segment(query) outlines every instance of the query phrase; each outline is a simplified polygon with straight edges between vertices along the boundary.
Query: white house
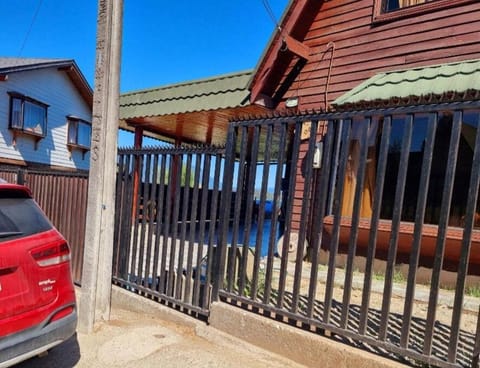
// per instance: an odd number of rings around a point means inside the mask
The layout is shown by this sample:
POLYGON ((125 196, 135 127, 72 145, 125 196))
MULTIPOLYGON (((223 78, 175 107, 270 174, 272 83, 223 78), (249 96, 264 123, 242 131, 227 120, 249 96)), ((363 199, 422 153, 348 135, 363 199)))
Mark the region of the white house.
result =
POLYGON ((0 57, 0 164, 50 169, 88 170, 89 166, 93 91, 79 69, 74 60, 62 59, 45 59, 0 57))

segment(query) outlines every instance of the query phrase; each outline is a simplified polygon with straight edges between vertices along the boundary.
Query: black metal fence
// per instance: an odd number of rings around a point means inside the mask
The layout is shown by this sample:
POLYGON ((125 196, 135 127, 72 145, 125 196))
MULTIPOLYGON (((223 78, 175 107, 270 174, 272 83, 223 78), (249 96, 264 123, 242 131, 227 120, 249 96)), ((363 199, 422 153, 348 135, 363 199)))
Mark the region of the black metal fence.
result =
POLYGON ((115 283, 131 290, 202 316, 207 316, 211 298, 211 273, 214 249, 217 243, 217 234, 219 209, 223 207, 219 200, 220 177, 225 169, 223 159, 224 149, 215 147, 178 147, 174 148, 145 149, 141 150, 125 149, 119 151, 117 183, 113 278, 115 283))
POLYGON ((479 103, 409 107, 353 113, 311 114, 239 121, 231 124, 226 150, 222 192, 218 249, 214 272, 213 298, 239 305, 253 306, 255 311, 332 337, 404 361, 444 367, 477 367, 480 346, 479 297, 480 249, 478 192, 480 175, 479 103), (444 284, 445 275, 453 277, 453 282, 444 284), (419 280, 425 272, 428 277, 424 285, 419 280))
POLYGON ((72 276, 75 283, 81 284, 86 218, 87 197, 88 185, 88 173, 51 170, 22 169, 10 167, 0 167, 0 178, 12 183, 16 183, 26 185, 31 191, 33 196, 55 227, 59 230, 69 243, 72 253, 72 276))

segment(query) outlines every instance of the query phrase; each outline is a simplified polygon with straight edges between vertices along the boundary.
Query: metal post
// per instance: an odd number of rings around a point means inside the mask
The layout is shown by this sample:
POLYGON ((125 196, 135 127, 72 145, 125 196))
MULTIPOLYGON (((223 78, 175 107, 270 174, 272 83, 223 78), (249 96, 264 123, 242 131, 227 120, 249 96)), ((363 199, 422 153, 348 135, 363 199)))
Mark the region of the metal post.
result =
POLYGON ((91 333, 95 322, 101 320, 108 320, 110 316, 110 306, 112 267, 114 215, 115 209, 115 190, 119 94, 119 82, 122 24, 123 0, 99 0, 98 5, 97 36, 96 66, 94 98, 92 120, 92 134, 90 168, 84 257, 83 264, 82 287, 79 308, 79 331, 86 333, 91 333))

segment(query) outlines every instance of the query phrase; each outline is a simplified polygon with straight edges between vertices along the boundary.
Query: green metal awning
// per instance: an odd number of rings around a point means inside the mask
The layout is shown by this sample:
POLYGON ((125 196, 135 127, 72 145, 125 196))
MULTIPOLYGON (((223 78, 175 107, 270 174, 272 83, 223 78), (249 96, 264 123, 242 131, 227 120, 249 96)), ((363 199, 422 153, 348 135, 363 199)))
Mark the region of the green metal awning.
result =
POLYGON ((262 106, 251 104, 249 99, 250 93, 247 87, 253 71, 245 71, 243 72, 233 73, 202 79, 125 93, 120 96, 120 128, 132 131, 137 128, 142 128, 144 134, 161 140, 188 143, 204 143, 221 145, 225 144, 229 121, 239 117, 264 114, 269 110, 262 106))
POLYGON ((458 62, 425 67, 421 67, 398 71, 380 73, 372 77, 338 98, 332 103, 337 109, 364 108, 395 106, 408 104, 450 102, 455 101, 480 99, 480 60, 470 60, 468 61, 458 62))

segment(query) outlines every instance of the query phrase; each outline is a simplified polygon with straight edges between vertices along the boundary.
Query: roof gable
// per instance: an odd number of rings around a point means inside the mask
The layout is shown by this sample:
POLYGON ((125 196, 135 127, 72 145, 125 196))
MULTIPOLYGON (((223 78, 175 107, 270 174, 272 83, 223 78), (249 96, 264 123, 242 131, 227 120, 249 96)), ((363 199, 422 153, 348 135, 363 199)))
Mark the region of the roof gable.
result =
POLYGON ((81 95, 89 106, 92 108, 93 104, 93 91, 82 73, 73 59, 55 59, 33 58, 0 57, 0 76, 2 80, 6 80, 8 78, 8 74, 12 73, 29 71, 48 68, 57 68, 58 70, 66 73, 74 85, 79 91, 81 95))
MULTIPOLYGON (((280 90, 285 90, 289 86, 281 86, 281 80, 292 61, 296 56, 299 60, 295 68, 291 68, 293 73, 297 72, 305 65, 305 61, 312 53, 309 47, 303 42, 304 38, 311 26, 323 2, 322 0, 291 0, 286 9, 279 24, 279 28, 275 30, 260 59, 256 67, 249 85, 251 92, 251 103, 263 103, 270 107, 274 107, 276 97, 273 95, 275 90, 280 84, 280 90), (265 96, 273 97, 273 101, 264 101, 265 96)), ((283 83, 291 83, 295 76, 293 75, 283 83)))

